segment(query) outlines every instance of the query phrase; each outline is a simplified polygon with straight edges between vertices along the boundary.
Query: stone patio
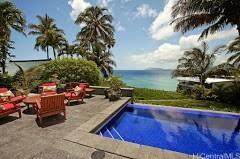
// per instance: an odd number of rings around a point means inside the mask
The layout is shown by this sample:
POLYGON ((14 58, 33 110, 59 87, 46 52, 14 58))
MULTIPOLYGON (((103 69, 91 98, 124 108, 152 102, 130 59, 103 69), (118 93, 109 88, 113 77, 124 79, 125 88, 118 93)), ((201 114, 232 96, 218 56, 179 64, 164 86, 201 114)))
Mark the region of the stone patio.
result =
POLYGON ((119 100, 115 102, 110 102, 101 95, 95 95, 94 97, 85 99, 85 104, 67 106, 67 120, 64 121, 63 116, 59 115, 51 117, 45 119, 43 127, 40 127, 33 111, 24 106, 22 109, 23 114, 21 119, 17 119, 18 115, 16 114, 0 119, 0 133, 1 137, 0 144, 0 159, 78 159, 127 159, 177 159, 192 158, 191 156, 180 153, 151 147, 112 139, 99 136, 94 134, 100 127, 104 123, 114 114, 122 108, 123 108, 125 104, 131 101, 131 97, 123 97, 119 100))
MULTIPOLYGON (((22 108, 23 115, 21 119, 18 119, 18 114, 13 114, 7 117, 0 119, 0 158, 3 159, 71 159, 91 159, 91 154, 96 151, 96 149, 84 146, 77 144, 64 140, 64 137, 69 133, 85 123, 92 118, 107 108, 119 102, 121 103, 126 102, 130 99, 124 96, 120 101, 114 102, 110 102, 104 98, 104 96, 96 96, 86 99, 84 104, 77 105, 67 106, 67 119, 64 123, 63 117, 60 115, 51 117, 44 120, 43 128, 39 127, 38 123, 36 119, 36 114, 32 113, 32 111, 27 110, 27 106, 22 108)), ((110 153, 105 153, 105 159, 118 159, 125 158, 110 153)))

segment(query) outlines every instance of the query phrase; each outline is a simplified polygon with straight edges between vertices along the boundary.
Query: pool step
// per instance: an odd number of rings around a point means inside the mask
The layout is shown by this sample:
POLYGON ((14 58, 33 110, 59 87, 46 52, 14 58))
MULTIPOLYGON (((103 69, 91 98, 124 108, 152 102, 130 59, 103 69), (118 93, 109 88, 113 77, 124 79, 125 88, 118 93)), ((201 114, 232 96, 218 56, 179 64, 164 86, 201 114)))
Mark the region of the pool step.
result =
POLYGON ((97 134, 101 135, 99 136, 103 136, 111 138, 120 140, 124 141, 123 137, 121 136, 117 130, 113 127, 109 128, 110 129, 106 128, 105 128, 97 134))
POLYGON ((124 141, 124 140, 117 130, 113 127, 112 126, 112 130, 113 130, 116 135, 117 133, 118 138, 123 141, 124 141))

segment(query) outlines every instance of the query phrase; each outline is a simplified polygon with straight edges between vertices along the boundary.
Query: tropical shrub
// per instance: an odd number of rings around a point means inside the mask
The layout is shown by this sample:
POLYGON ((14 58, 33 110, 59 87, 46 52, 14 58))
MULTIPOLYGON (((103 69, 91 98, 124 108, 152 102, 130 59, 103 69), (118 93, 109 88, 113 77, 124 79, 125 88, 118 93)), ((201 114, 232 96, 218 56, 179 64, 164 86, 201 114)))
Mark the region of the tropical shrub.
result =
POLYGON ((197 84, 196 84, 191 91, 191 97, 195 99, 199 100, 199 99, 212 100, 216 98, 214 94, 213 96, 213 90, 211 89, 209 89, 204 86, 197 84))
POLYGON ((28 84, 29 84, 29 88, 32 92, 34 90, 36 91, 37 86, 44 82, 50 82, 48 81, 58 82, 59 84, 63 83, 72 82, 87 82, 91 85, 98 85, 100 81, 100 72, 95 63, 93 62, 80 59, 75 59, 63 58, 65 59, 54 60, 40 65, 34 68, 32 68, 24 72, 28 84))
POLYGON ((114 101, 119 99, 121 96, 121 88, 126 86, 126 84, 121 80, 122 79, 116 76, 112 76, 107 79, 102 79, 101 85, 103 86, 107 86, 111 88, 105 90, 105 95, 107 99, 108 97, 110 101, 114 101))
POLYGON ((202 99, 202 98, 204 95, 204 86, 200 85, 195 85, 191 91, 191 97, 193 97, 195 99, 202 99))
POLYGON ((11 88, 13 80, 13 79, 9 74, 5 73, 4 74, 0 74, 0 87, 4 87, 11 88))
POLYGON ((106 79, 104 78, 101 79, 101 84, 99 85, 104 86, 111 87, 115 85, 115 86, 120 87, 126 87, 127 85, 123 82, 121 78, 117 76, 112 76, 106 79))
POLYGON ((213 90, 214 95, 218 96, 217 97, 217 101, 218 101, 231 104, 240 104, 240 84, 238 83, 232 82, 230 83, 220 84, 214 85, 213 90))

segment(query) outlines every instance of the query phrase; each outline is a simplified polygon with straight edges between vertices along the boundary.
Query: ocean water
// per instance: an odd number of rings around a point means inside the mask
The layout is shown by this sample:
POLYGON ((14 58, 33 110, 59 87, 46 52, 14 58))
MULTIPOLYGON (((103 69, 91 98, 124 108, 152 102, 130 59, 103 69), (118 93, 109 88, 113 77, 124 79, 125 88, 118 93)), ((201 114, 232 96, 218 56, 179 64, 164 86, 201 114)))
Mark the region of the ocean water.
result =
POLYGON ((121 78, 127 85, 135 87, 148 88, 164 90, 171 91, 175 91, 178 83, 176 79, 175 78, 171 78, 171 71, 169 70, 115 70, 114 73, 114 75, 121 77, 121 78))

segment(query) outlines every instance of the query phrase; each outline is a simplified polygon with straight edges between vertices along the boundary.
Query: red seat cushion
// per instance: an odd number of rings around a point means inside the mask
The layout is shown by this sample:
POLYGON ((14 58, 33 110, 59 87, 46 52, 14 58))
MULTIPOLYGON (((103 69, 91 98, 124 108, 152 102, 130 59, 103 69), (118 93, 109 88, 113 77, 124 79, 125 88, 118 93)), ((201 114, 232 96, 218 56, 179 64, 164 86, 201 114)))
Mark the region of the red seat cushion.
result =
POLYGON ((71 97, 77 97, 77 95, 75 93, 67 92, 66 91, 65 96, 67 98, 71 98, 69 97, 73 98, 71 97))
POLYGON ((81 89, 81 91, 85 91, 86 87, 86 85, 84 84, 80 84, 79 86, 81 89))
POLYGON ((49 83, 44 83, 40 86, 56 86, 56 83, 52 82, 47 82, 49 83))
POLYGON ((40 95, 46 96, 49 95, 53 95, 58 94, 54 91, 46 91, 48 92, 44 92, 40 95))
POLYGON ((14 109, 20 107, 20 105, 16 105, 12 103, 7 103, 2 105, 4 108, 4 110, 0 110, 0 113, 8 111, 12 109, 14 109))
POLYGON ((8 91, 8 89, 6 88, 0 88, 0 93, 4 93, 8 91))
POLYGON ((12 97, 11 100, 13 102, 22 102, 23 98, 24 99, 26 98, 23 96, 15 96, 17 97, 12 97))

